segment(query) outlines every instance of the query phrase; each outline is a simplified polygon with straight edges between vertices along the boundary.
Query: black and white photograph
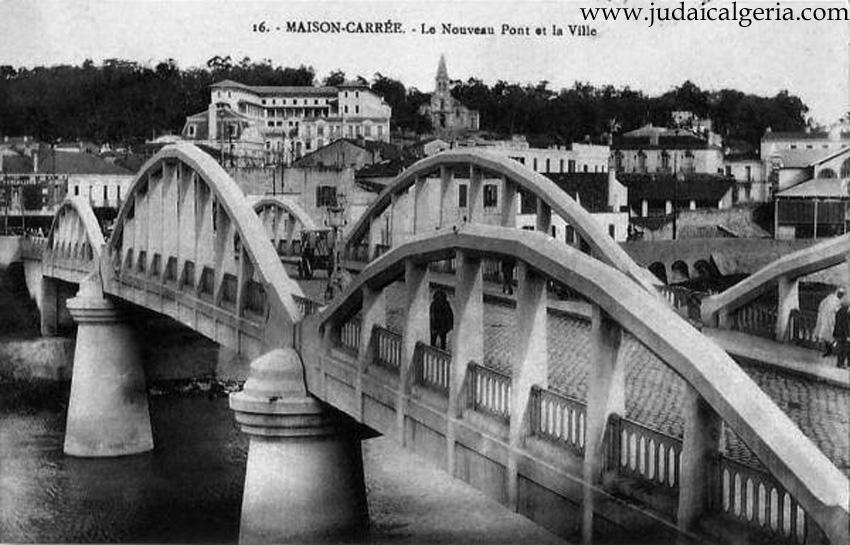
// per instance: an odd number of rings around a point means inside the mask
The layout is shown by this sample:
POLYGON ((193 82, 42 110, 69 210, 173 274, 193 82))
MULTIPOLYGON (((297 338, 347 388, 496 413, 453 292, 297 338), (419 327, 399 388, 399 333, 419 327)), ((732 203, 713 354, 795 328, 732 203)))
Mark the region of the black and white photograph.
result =
POLYGON ((264 0, 0 0, 0 543, 130 543, 382 545, 850 545, 850 3, 846 0, 264 0))

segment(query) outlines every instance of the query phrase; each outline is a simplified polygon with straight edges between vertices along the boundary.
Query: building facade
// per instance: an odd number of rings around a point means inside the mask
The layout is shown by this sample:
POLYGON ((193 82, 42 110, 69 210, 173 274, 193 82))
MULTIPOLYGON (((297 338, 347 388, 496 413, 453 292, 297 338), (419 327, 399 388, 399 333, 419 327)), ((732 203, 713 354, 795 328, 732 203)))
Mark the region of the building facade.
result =
POLYGON ((706 130, 696 131, 690 129, 654 127, 650 124, 625 133, 613 141, 611 160, 613 168, 619 173, 642 174, 688 174, 692 173, 721 174, 724 170, 724 158, 719 135, 706 130))
POLYGON ((237 156, 261 158, 264 163, 288 163, 329 143, 342 138, 362 139, 389 142, 391 108, 380 96, 371 91, 365 82, 347 82, 335 87, 315 87, 251 86, 228 80, 212 84, 209 110, 188 117, 182 132, 183 139, 193 140, 230 151, 237 156))
POLYGON ((451 89, 444 56, 441 54, 435 79, 435 88, 428 102, 420 107, 419 113, 429 118, 435 134, 449 137, 471 131, 479 131, 479 113, 475 110, 469 109, 451 95, 451 89))

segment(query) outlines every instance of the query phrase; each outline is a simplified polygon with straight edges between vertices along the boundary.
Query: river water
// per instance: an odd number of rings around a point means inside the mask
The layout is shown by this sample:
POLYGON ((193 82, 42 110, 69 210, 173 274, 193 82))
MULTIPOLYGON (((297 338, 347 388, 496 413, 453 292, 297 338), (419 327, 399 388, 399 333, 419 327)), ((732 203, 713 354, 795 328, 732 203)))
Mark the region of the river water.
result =
MULTIPOLYGON (((248 438, 236 426, 225 396, 206 393, 165 393, 149 397, 156 450, 148 454, 108 459, 82 459, 65 456, 62 451, 68 384, 33 385, 0 381, 0 542, 237 542, 248 438)), ((364 462, 372 527, 369 543, 561 543, 553 535, 395 446, 390 440, 382 437, 364 441, 364 462)))

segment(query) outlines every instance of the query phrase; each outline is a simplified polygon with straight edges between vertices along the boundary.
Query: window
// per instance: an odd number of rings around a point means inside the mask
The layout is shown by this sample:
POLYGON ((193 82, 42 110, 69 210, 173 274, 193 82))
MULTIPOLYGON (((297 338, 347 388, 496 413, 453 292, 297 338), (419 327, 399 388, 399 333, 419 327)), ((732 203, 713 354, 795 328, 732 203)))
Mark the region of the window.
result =
POLYGON ((344 97, 347 98, 348 98, 348 93, 346 90, 344 93, 344 97))
POLYGON ((320 136, 324 136, 324 125, 318 125, 317 128, 317 135, 320 136))
POLYGON ((262 99, 261 102, 262 105, 266 105, 266 100, 264 99, 262 99))
POLYGON ((355 105, 355 113, 359 113, 360 111, 359 105, 355 105))
POLYGON ((543 172, 550 172, 550 160, 548 157, 545 162, 545 171, 543 172))
POLYGON ((116 191, 117 189, 116 196, 117 200, 120 201, 121 199, 121 186, 119 185, 117 186, 116 187, 116 191))
POLYGON ((526 190, 520 188, 520 214, 535 214, 536 212, 537 200, 534 194, 526 190))
POLYGON ((102 198, 105 203, 108 199, 108 186, 104 185, 102 189, 104 190, 102 192, 103 194, 102 198))
POLYGON ((565 160, 561 159, 559 161, 559 172, 562 173, 564 172, 564 161, 565 160))
POLYGON ((670 164, 669 158, 669 154, 666 150, 661 152, 661 168, 664 169, 668 169, 670 164))
POLYGON ((829 179, 836 178, 836 174, 835 171, 829 168, 824 168, 818 172, 818 178, 829 179))
POLYGON ((344 113, 348 114, 347 113, 349 112, 349 108, 348 105, 345 105, 344 108, 344 113))
POLYGON ((496 207, 498 204, 498 190, 496 184, 485 184, 483 190, 483 195, 484 207, 496 207))
POLYGON ((79 185, 75 185, 74 188, 74 194, 75 196, 79 196, 80 193, 79 188, 80 190, 79 185))
POLYGON ((382 138, 383 136, 384 131, 384 127, 382 126, 378 126, 377 128, 377 132, 378 138, 382 138))
POLYGON ((327 206, 334 207, 337 205, 336 188, 332 186, 327 186, 321 185, 316 187, 316 206, 319 207, 327 206))
POLYGON ((745 169, 746 180, 748 181, 752 181, 752 167, 750 166, 746 166, 745 169))
POLYGON ((850 178, 850 157, 843 162, 840 170, 840 174, 841 178, 850 178))
POLYGON ((616 231, 615 226, 614 224, 609 224, 608 226, 608 230, 609 236, 613 239, 617 238, 615 236, 616 231))
POLYGON ((356 91, 355 94, 355 98, 359 98, 359 91, 356 91))
POLYGON ((365 136, 370 137, 371 137, 372 134, 371 127, 370 125, 366 125, 364 128, 364 130, 365 136))
POLYGON ((318 105, 319 104, 319 100, 317 99, 314 100, 314 105, 318 105))
POLYGON ((468 189, 467 185, 458 185, 458 208, 466 208, 468 205, 468 194, 467 196, 468 189))
POLYGON ((576 165, 575 160, 570 159, 569 161, 568 159, 568 173, 572 173, 576 171, 576 165))
POLYGON ((533 159, 533 169, 535 172, 538 171, 538 162, 536 157, 534 158, 533 159))
POLYGON ((587 173, 589 171, 588 169, 588 165, 586 164, 584 164, 583 167, 583 172, 587 173))
POLYGON ((731 165, 725 165, 725 175, 728 176, 732 176, 732 169, 731 165))
POLYGON ((555 238, 557 238, 557 227, 554 225, 552 225, 551 228, 551 236, 555 238))
POLYGON ((188 134, 190 137, 194 137, 196 133, 196 129, 195 125, 189 125, 188 130, 188 134))

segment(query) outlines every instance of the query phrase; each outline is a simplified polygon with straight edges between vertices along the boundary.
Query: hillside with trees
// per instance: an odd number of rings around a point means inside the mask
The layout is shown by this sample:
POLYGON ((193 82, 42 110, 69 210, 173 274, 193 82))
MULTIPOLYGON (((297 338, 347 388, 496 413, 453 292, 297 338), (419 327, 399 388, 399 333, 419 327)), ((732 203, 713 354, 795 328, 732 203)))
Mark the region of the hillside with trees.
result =
MULTIPOLYGON (((256 63, 247 57, 238 62, 228 57, 214 56, 201 68, 180 69, 172 58, 151 66, 118 59, 105 60, 100 66, 88 60, 81 65, 26 68, 0 66, 0 131, 6 135, 31 135, 45 141, 78 140, 132 144, 159 134, 179 132, 187 116, 208 108, 209 85, 226 78, 252 85, 319 85, 314 69, 308 66, 290 67, 277 66, 267 59, 256 63)), ((455 81, 452 93, 467 106, 480 111, 481 129, 498 136, 525 134, 533 144, 542 145, 601 139, 606 133, 628 131, 650 122, 660 126, 668 123, 672 112, 683 109, 713 120, 715 130, 730 140, 739 140, 757 146, 766 126, 778 131, 801 130, 806 126, 807 105, 785 90, 770 98, 728 89, 706 92, 689 81, 655 98, 628 87, 600 86, 576 82, 572 87, 554 91, 546 80, 533 85, 499 81, 491 86, 474 77, 465 82, 455 81)), ((429 96, 377 71, 370 82, 362 78, 393 107, 393 129, 423 135, 430 130, 428 120, 418 113, 418 108, 429 96)), ((334 70, 320 83, 333 86, 347 79, 343 71, 334 70)))

